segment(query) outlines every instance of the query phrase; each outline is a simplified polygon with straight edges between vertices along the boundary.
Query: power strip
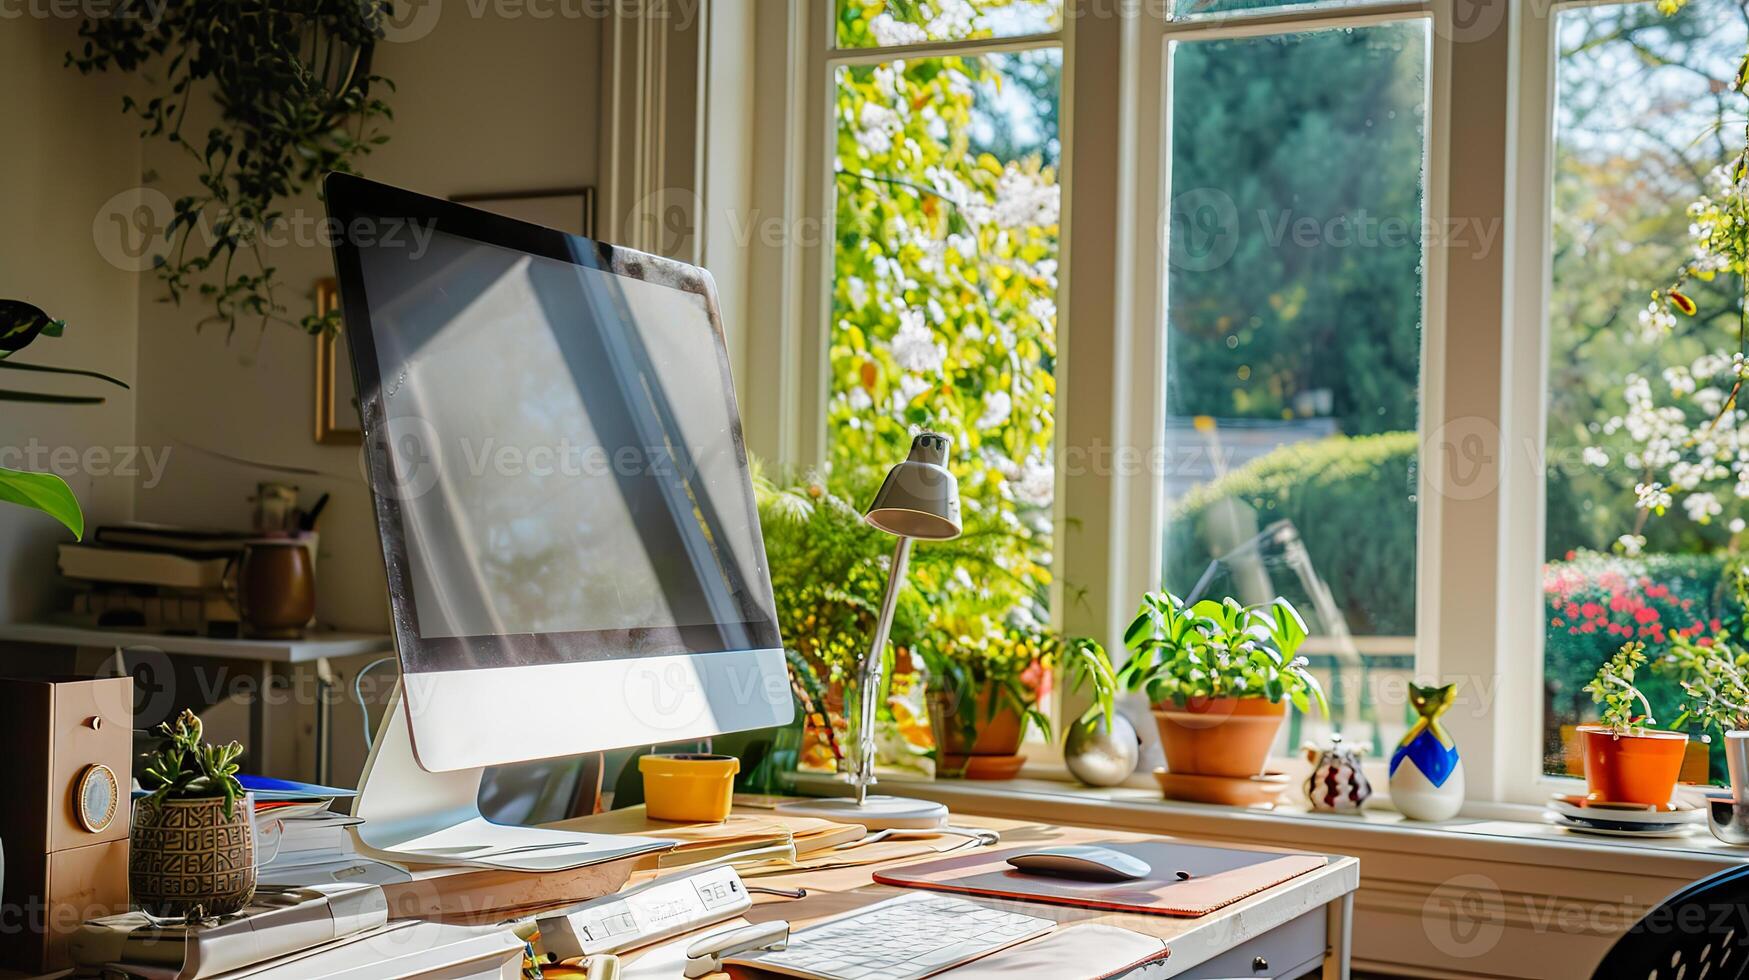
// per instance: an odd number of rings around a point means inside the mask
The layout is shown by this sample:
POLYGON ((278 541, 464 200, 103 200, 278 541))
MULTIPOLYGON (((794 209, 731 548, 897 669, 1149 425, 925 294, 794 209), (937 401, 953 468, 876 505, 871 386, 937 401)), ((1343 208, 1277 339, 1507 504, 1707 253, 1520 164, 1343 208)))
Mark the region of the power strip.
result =
POLYGON ((687 876, 662 878, 629 892, 600 899, 537 918, 541 949, 563 959, 629 950, 739 915, 751 907, 751 899, 734 867, 722 866, 706 869, 687 876))

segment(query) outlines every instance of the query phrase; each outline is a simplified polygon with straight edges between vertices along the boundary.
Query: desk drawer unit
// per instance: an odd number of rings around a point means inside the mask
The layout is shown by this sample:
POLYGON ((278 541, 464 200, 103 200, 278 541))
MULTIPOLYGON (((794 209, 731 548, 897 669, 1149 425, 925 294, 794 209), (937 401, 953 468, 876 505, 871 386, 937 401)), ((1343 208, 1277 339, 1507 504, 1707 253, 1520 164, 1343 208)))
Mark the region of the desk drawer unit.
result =
POLYGON ((1320 907, 1285 923, 1266 933, 1173 977, 1188 980, 1230 980, 1234 978, 1253 978, 1260 980, 1294 980, 1321 969, 1327 944, 1327 913, 1320 907))

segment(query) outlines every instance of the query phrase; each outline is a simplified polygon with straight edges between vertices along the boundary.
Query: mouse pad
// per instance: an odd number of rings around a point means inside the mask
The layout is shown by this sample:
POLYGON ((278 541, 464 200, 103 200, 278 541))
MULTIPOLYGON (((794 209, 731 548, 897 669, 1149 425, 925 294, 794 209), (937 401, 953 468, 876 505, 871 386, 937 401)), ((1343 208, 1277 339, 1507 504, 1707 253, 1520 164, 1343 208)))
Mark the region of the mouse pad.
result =
POLYGON ((1146 861, 1152 869, 1150 876, 1126 882, 1097 882, 1019 872, 1006 863, 1008 856, 1040 849, 1036 847, 1004 848, 876 871, 873 880, 883 884, 1003 898, 1011 898, 1114 911, 1148 913, 1180 917, 1199 917, 1329 863, 1326 855, 1283 854, 1159 841, 1098 844, 1146 861))

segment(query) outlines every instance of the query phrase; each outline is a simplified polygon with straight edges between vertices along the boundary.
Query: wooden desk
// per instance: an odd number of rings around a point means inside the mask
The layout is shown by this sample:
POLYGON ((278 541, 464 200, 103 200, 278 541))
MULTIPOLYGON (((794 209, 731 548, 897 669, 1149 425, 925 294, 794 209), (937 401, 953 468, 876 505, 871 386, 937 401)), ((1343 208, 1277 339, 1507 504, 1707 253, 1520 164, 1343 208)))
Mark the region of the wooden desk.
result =
MULTIPOLYGON (((1298 977, 1321 968, 1321 977, 1348 980, 1353 895, 1359 883, 1359 861, 1334 855, 1328 865, 1200 918, 1181 918, 1131 913, 1115 913, 1036 903, 975 898, 978 903, 1052 919, 1065 925, 1099 921, 1163 939, 1170 951, 1164 976, 1191 978, 1224 977, 1298 977)), ((940 855, 930 854, 872 865, 751 877, 748 885, 807 890, 807 897, 797 900, 759 894, 745 918, 753 922, 787 919, 794 930, 911 891, 872 883, 873 870, 938 859, 940 855)), ((955 815, 955 825, 992 828, 1002 834, 1002 846, 1021 844, 1049 845, 1162 839, 1142 834, 955 815)), ((715 926, 626 956, 629 965, 640 957, 686 945, 715 926)), ((643 871, 633 875, 632 885, 654 879, 658 874, 643 871)), ((775 819, 768 811, 748 810, 746 814, 775 819)))

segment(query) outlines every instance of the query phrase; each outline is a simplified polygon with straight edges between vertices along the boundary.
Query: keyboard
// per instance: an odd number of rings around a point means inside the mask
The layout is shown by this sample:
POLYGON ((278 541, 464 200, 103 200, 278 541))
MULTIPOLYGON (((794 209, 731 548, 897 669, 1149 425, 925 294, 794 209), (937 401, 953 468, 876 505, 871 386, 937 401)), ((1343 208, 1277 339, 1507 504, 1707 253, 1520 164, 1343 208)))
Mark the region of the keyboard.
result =
POLYGON ((735 955, 726 962, 814 980, 918 980, 1001 949, 1048 934, 1056 926, 1053 920, 988 908, 950 896, 920 893, 893 898, 840 918, 792 933, 786 949, 735 955))

